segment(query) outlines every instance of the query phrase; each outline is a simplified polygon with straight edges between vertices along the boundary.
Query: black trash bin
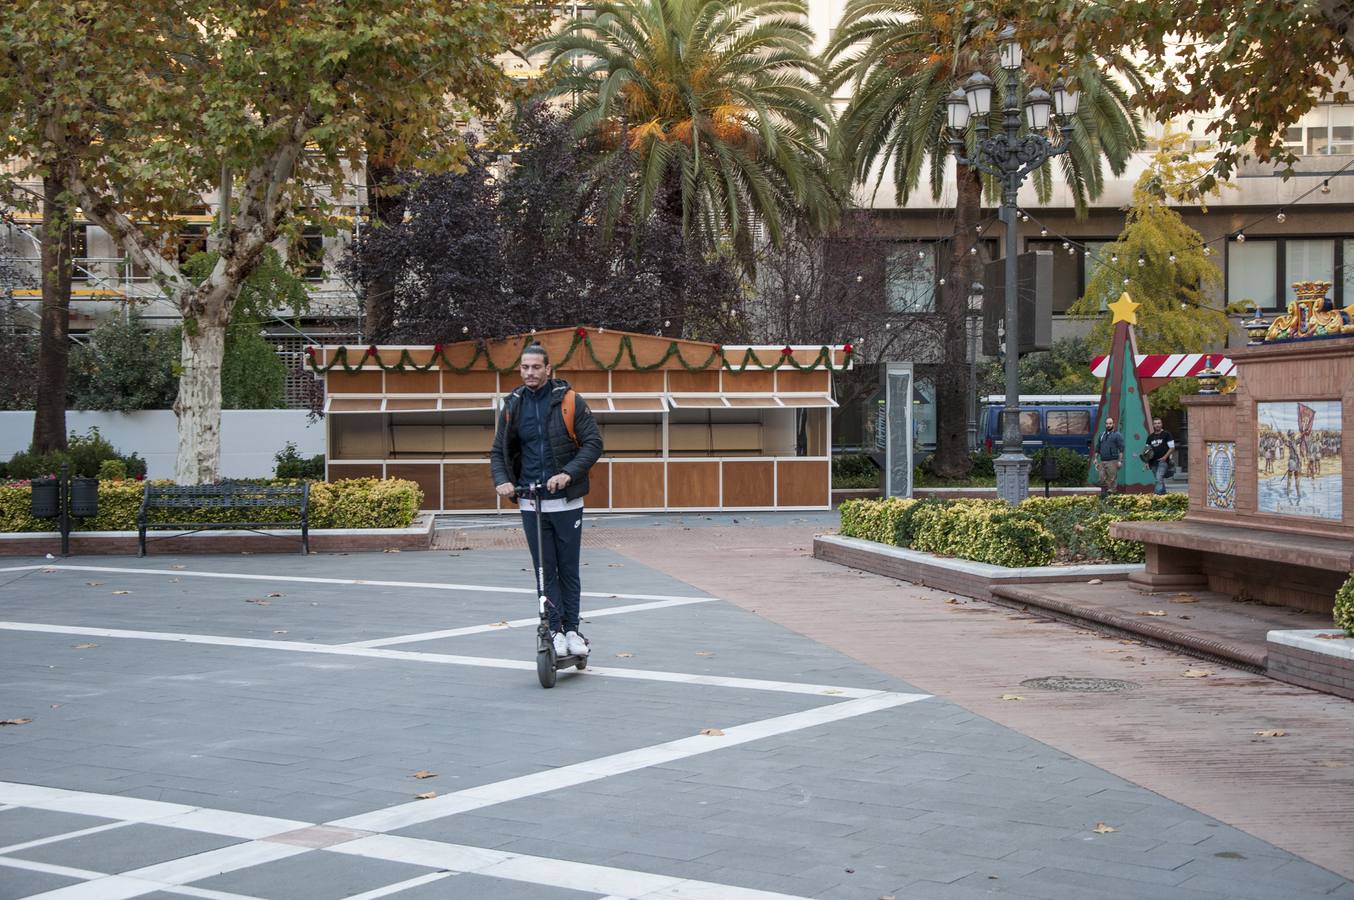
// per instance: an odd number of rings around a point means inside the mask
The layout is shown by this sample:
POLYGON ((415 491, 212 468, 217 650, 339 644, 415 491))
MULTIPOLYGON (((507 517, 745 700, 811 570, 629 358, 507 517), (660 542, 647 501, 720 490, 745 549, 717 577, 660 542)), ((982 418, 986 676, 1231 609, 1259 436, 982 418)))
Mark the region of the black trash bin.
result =
POLYGON ((71 480, 71 514, 78 517, 95 517, 98 513, 98 479, 94 477, 78 477, 71 480))
POLYGON ((58 517, 59 513, 59 483, 57 478, 32 479, 31 516, 43 519, 58 517))
POLYGON ((1057 481, 1059 474, 1059 461, 1055 455, 1050 451, 1046 451, 1041 462, 1041 476, 1044 481, 1049 482, 1057 481))

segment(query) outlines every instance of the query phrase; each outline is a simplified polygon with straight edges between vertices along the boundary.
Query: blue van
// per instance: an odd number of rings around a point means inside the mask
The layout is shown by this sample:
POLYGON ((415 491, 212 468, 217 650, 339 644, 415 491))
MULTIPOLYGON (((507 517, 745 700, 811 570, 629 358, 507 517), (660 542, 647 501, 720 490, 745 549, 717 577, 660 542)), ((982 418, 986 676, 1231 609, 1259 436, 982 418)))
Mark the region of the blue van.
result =
MULTIPOLYGON (((1021 400, 1020 424, 1025 452, 1031 455, 1043 447, 1064 447, 1089 457, 1091 441, 1098 423, 1100 395, 1022 395, 1021 400)), ((985 397, 979 423, 979 441, 985 449, 999 452, 1002 444, 1001 415, 1005 400, 1004 394, 985 397)))

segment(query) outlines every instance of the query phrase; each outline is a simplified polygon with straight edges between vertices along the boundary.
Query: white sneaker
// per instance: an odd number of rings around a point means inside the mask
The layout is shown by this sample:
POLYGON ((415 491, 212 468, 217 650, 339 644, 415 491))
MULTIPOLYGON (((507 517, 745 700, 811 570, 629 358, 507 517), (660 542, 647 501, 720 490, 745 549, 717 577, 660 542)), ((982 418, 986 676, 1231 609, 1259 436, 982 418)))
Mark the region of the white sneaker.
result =
POLYGON ((555 632, 552 638, 552 644, 554 652, 557 657, 561 657, 569 655, 568 645, 566 640, 566 636, 563 633, 555 632))
POLYGON ((567 648, 569 655, 586 656, 589 652, 589 648, 582 636, 575 631, 570 631, 565 634, 567 648))

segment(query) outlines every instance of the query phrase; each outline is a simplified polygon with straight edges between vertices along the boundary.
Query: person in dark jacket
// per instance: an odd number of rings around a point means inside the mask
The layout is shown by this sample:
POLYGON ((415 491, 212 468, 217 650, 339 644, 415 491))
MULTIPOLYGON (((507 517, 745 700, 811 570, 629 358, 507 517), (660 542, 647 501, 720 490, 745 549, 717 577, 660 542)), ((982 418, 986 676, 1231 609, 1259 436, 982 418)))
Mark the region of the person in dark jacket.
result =
POLYGON ((516 484, 543 483, 547 489, 537 511, 535 501, 519 497, 522 521, 535 565, 543 566, 553 647, 558 656, 587 654, 588 646, 579 633, 581 587, 579 570, 584 498, 589 489, 588 472, 602 454, 603 442, 595 421, 583 398, 574 394, 573 438, 563 417, 564 400, 571 387, 566 381, 553 378, 547 352, 540 344, 532 344, 521 353, 520 372, 524 383, 505 398, 491 451, 491 468, 498 495, 508 499, 516 495, 516 484), (536 516, 541 515, 542 546, 537 547, 536 516))
POLYGON ((1104 430, 1098 440, 1092 457, 1099 477, 1100 494, 1102 497, 1116 492, 1118 475, 1125 446, 1122 434, 1115 430, 1115 421, 1112 417, 1106 416, 1104 430))

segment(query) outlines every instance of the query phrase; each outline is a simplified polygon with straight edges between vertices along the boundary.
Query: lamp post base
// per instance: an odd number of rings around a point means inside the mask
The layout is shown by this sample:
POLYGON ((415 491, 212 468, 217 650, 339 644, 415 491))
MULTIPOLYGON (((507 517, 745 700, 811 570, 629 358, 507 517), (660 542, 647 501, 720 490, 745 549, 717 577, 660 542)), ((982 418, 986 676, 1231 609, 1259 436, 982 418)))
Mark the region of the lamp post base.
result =
POLYGON ((993 461, 997 480, 997 493, 999 498, 1014 506, 1027 498, 1029 490, 1029 478, 1032 465, 1031 459, 1022 453, 1004 452, 993 461))

